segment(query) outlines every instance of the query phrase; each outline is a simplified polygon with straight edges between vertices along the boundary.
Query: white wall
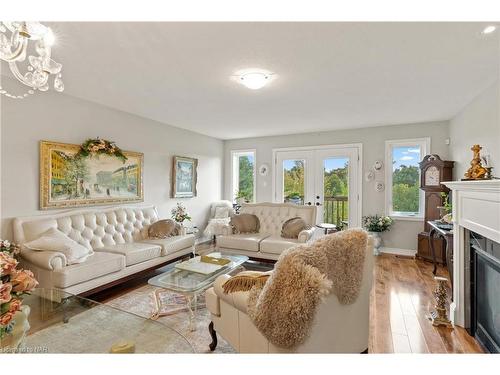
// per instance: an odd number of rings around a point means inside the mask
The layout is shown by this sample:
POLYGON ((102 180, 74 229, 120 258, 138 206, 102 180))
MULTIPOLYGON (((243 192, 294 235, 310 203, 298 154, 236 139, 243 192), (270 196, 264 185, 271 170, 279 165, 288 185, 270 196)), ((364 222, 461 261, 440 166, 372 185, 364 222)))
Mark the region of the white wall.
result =
POLYGON ((480 144, 483 148, 480 154, 485 155, 489 154, 491 163, 494 167, 493 174, 500 177, 500 90, 499 81, 497 80, 469 103, 465 108, 450 121, 450 133, 451 143, 450 154, 451 160, 455 160, 454 177, 455 181, 461 179, 468 168, 473 155, 470 149, 474 144, 480 144))
MULTIPOLYGON (((439 154, 443 159, 447 159, 449 151, 445 141, 448 136, 448 121, 440 122, 387 126, 359 129, 280 136, 242 139, 225 141, 225 199, 231 199, 230 184, 230 151, 241 149, 256 149, 256 162, 258 166, 265 163, 273 167, 272 156, 272 149, 284 147, 325 145, 356 143, 363 143, 363 172, 372 167, 376 160, 385 160, 385 140, 425 137, 431 137, 431 152, 439 154)), ((417 235, 423 228, 423 221, 397 221, 394 225, 392 231, 384 234, 384 243, 386 247, 416 250, 417 246, 417 235)), ((363 181, 363 206, 362 210, 363 215, 376 214, 383 214, 385 210, 385 192, 375 192, 374 182, 367 183, 363 181)), ((257 201, 272 201, 272 170, 268 175, 264 177, 257 175, 257 201)), ((376 180, 384 180, 384 170, 377 173, 376 180)))
POLYGON ((11 217, 42 214, 39 210, 39 140, 47 140, 78 144, 89 138, 98 137, 115 141, 124 150, 144 152, 144 204, 153 204, 157 206, 162 217, 170 217, 170 209, 178 202, 170 197, 172 155, 180 155, 198 158, 198 194, 196 198, 182 200, 192 215, 194 223, 199 226, 205 225, 209 212, 210 203, 221 198, 223 157, 223 141, 170 126, 66 95, 52 92, 38 94, 24 100, 3 99, 1 110, 1 172, 2 176, 1 195, 2 238, 11 238, 11 217))

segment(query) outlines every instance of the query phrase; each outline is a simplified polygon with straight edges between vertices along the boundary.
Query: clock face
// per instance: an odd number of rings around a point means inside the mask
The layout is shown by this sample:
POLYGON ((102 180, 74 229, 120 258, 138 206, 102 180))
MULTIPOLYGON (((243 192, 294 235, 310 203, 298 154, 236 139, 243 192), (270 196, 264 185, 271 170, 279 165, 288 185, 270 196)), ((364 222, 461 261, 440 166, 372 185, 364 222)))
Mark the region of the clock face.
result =
POLYGON ((430 166, 425 172, 425 185, 428 186, 439 186, 440 184, 440 176, 439 169, 434 166, 430 166))

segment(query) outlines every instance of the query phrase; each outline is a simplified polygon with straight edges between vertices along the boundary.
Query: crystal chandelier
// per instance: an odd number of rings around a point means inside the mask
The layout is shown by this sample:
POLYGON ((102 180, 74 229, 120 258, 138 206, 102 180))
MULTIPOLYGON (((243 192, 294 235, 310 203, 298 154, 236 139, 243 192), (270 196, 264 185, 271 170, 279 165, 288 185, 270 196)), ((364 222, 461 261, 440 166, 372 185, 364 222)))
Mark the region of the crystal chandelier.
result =
POLYGON ((22 99, 38 90, 43 92, 49 90, 49 78, 54 75, 53 86, 56 91, 61 92, 64 90, 64 86, 61 73, 62 65, 51 59, 51 46, 54 42, 54 35, 49 27, 45 26, 38 22, 14 22, 0 21, 0 60, 7 62, 11 71, 15 78, 25 85, 29 87, 28 93, 20 94, 14 94, 10 93, 4 88, 0 86, 0 93, 10 98, 17 99, 22 99), (22 74, 19 68, 21 64, 25 66, 26 72, 22 74), (33 55, 28 55, 28 50, 33 50, 33 55))

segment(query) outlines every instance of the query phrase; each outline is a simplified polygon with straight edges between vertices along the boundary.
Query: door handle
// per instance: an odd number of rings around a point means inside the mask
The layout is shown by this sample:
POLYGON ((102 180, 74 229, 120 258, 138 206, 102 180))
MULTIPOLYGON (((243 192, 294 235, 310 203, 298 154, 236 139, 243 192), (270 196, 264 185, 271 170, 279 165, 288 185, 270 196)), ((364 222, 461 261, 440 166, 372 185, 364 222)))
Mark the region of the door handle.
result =
POLYGON ((320 202, 316 202, 316 206, 321 206, 322 204, 320 202))
POLYGON ((317 194, 316 199, 320 199, 320 196, 318 195, 317 194))
POLYGON ((311 206, 313 204, 311 202, 307 202, 307 205, 311 206))

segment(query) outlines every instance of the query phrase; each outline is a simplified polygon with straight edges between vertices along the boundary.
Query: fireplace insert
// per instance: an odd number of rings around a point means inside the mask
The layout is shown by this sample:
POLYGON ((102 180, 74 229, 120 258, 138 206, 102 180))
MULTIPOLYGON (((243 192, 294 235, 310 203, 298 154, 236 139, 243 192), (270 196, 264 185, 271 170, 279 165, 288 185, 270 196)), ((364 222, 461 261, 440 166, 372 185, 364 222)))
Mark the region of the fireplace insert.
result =
POLYGON ((467 234, 469 241, 469 252, 466 251, 466 280, 469 284, 470 288, 466 288, 466 327, 469 333, 477 339, 485 349, 493 353, 500 353, 500 244, 490 240, 470 230, 467 234))

